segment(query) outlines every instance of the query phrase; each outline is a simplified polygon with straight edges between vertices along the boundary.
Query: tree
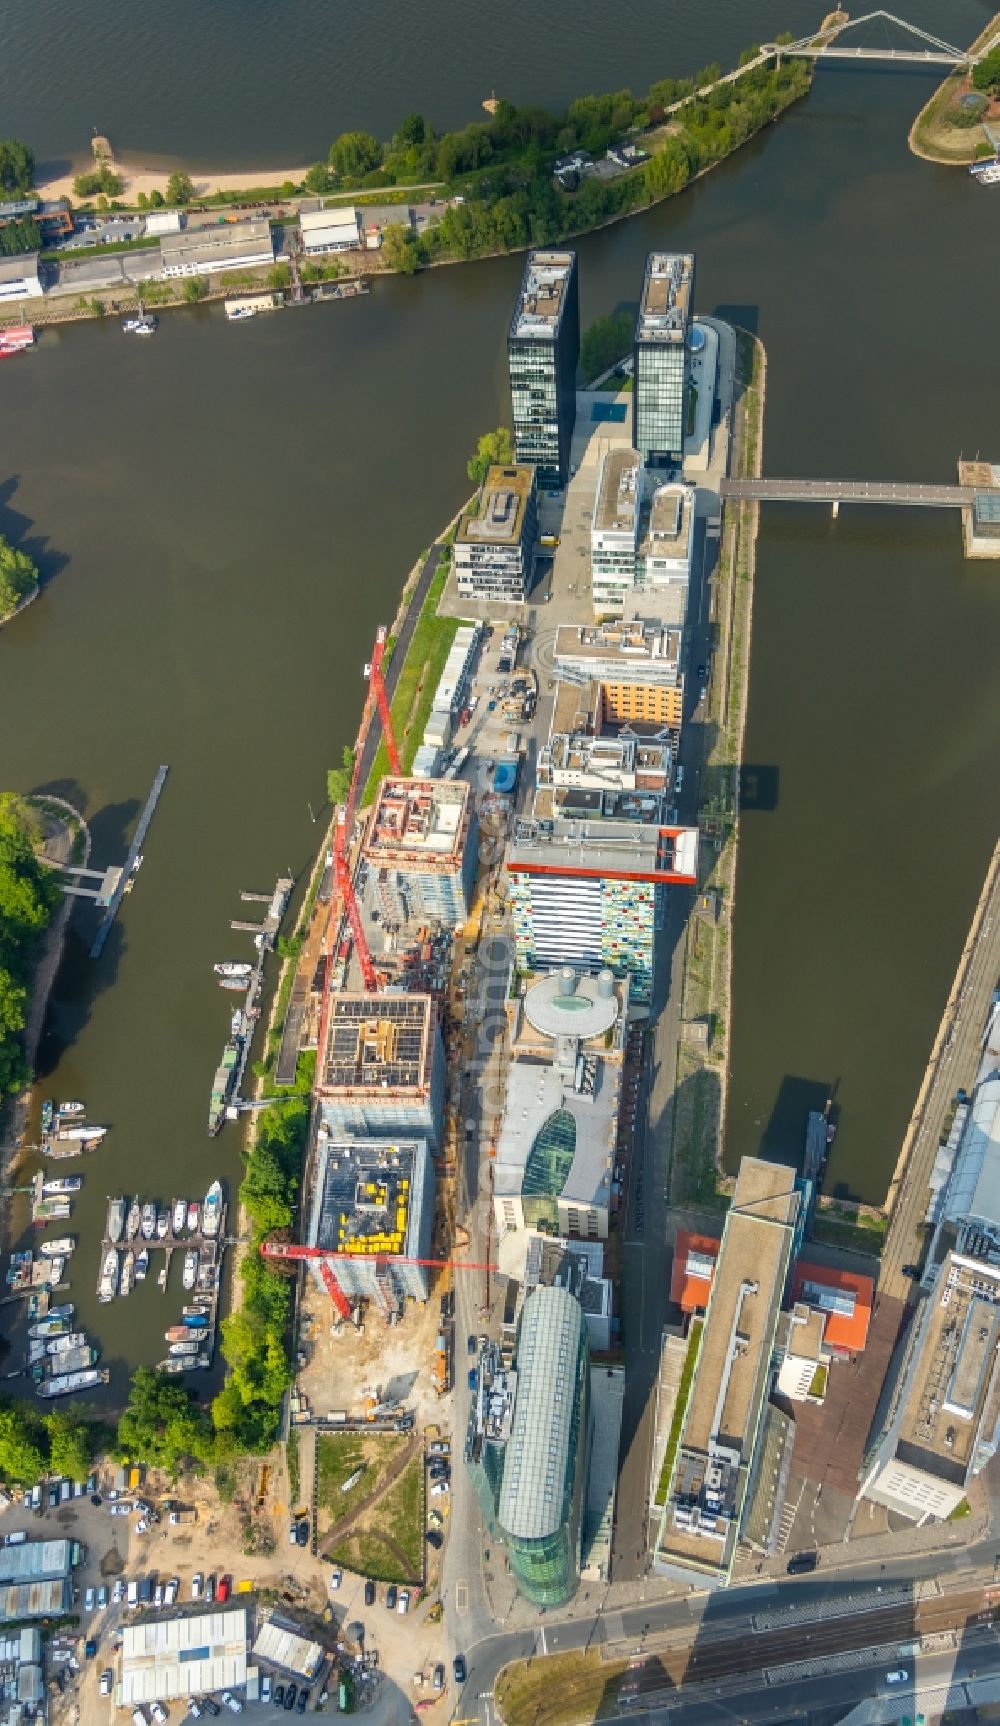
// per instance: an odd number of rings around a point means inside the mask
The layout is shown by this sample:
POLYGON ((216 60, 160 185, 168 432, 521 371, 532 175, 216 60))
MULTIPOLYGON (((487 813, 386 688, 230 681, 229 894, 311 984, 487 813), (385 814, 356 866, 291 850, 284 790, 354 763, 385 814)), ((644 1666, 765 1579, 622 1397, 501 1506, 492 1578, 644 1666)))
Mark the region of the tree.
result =
POLYGON ((308 169, 304 177, 303 183, 307 190, 318 195, 323 194, 330 190, 332 182, 331 174, 327 165, 321 162, 317 162, 308 169))
POLYGON ((108 164, 102 163, 97 170, 77 176, 73 182, 74 193, 81 198, 89 198, 102 194, 110 198, 120 196, 124 190, 125 183, 123 177, 113 171, 108 164))
POLYGON ((0 228, 0 255, 16 255, 40 250, 42 243, 41 230, 33 217, 26 216, 22 218, 8 221, 0 228))
POLYGON ((211 1457, 211 1434, 206 1416, 193 1405, 191 1393, 165 1374, 140 1366, 132 1376, 129 1401, 118 1423, 117 1443, 124 1460, 142 1462, 174 1471, 188 1458, 207 1460, 211 1457))
POLYGON ((408 227, 400 223, 389 223, 383 231, 382 240, 382 255, 388 268, 409 275, 416 274, 424 260, 418 236, 408 227))
POLYGON ((397 130, 397 138, 403 146, 418 146, 424 143, 427 137, 428 129, 423 116, 417 112, 411 112, 404 117, 397 130))
POLYGON ((380 166, 383 156, 382 147, 374 137, 364 131, 353 131, 341 135, 331 147, 329 154, 330 165, 336 175, 344 180, 357 180, 380 166))
POLYGON ((166 201, 163 193, 159 190, 154 188, 149 194, 148 200, 150 208, 156 209, 164 207, 166 201))
POLYGON ((974 89, 992 94, 1000 94, 1000 47, 996 47, 980 59, 974 67, 972 75, 974 89))
POLYGON ((499 427, 495 430, 485 434, 478 439, 476 453, 467 463, 468 478, 480 487, 485 480, 488 469, 493 465, 507 465, 513 461, 513 443, 511 431, 505 427, 499 427))
POLYGON ((6 1403, 0 1406, 0 1475, 8 1483, 21 1485, 37 1481, 45 1469, 44 1431, 32 1410, 21 1404, 6 1403))
POLYGON ((77 1415, 57 1410, 43 1418, 49 1439, 49 1466, 52 1473, 77 1481, 85 1481, 89 1473, 93 1456, 93 1430, 77 1415))
POLYGON ((350 746, 344 746, 342 753, 342 767, 327 770, 327 799, 333 805, 345 802, 347 797, 354 766, 355 752, 350 746))
POLYGON ((585 383, 592 382, 629 353, 633 340, 635 324, 634 315, 625 309, 607 316, 596 319, 587 329, 580 343, 580 374, 585 383))
POLYGON ((33 151, 19 139, 9 138, 0 140, 0 190, 16 197, 31 190, 34 182, 35 162, 33 151))
POLYGON ((193 276, 185 280, 183 290, 183 298, 188 303, 196 303, 207 296, 209 289, 209 285, 205 277, 193 276))
POLYGON ((193 182, 187 174, 181 171, 175 171, 168 177, 166 192, 167 202, 172 205, 182 205, 191 202, 195 194, 193 182))
POLYGON ((4 537, 0 535, 0 619, 8 615, 32 589, 38 582, 38 570, 28 556, 11 545, 4 537))

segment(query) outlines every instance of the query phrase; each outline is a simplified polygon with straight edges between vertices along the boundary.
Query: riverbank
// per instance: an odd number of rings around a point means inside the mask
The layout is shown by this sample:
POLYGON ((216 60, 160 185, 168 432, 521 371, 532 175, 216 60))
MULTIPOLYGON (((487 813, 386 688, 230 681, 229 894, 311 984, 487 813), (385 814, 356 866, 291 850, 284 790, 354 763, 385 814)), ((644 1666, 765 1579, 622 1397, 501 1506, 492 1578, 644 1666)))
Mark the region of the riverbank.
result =
MULTIPOLYGON (((223 172, 179 165, 154 167, 115 158, 108 166, 124 180, 124 188, 116 201, 137 209, 140 196, 147 198, 155 191, 165 195, 167 180, 172 172, 185 172, 192 183, 192 201, 209 198, 218 193, 244 194, 253 188, 281 190, 287 185, 293 192, 302 185, 310 164, 223 172)), ((48 175, 36 175, 35 192, 44 200, 64 199, 80 202, 73 186, 77 175, 93 170, 93 162, 83 161, 74 170, 48 175)))
MULTIPOLYGON (((1000 124, 1000 105, 986 102, 982 112, 970 123, 967 119, 960 124, 949 123, 949 115, 959 115, 958 100, 972 88, 965 69, 949 74, 915 118, 908 136, 909 150, 920 158, 943 165, 969 165, 980 156, 994 153, 982 132, 982 119, 1000 124)), ((996 12, 970 46, 970 52, 979 52, 1000 37, 1000 12, 996 12)))
MULTIPOLYGON (((669 1200, 672 1205, 719 1206, 727 1187, 724 1166, 725 1124, 730 1061, 733 944, 740 796, 740 776, 748 700, 754 580, 759 504, 746 503, 725 507, 718 563, 713 579, 712 614, 716 636, 713 665, 722 669, 710 681, 707 710, 701 725, 703 744, 699 822, 702 835, 698 903, 687 922, 681 1009, 682 1026, 693 1031, 678 1042, 670 1155, 669 1200), (704 1035, 694 1035, 693 1027, 703 1027, 704 1035)), ((760 477, 766 389, 766 353, 759 339, 737 329, 736 400, 733 417, 731 473, 740 478, 760 477)))
MULTIPOLYGON (((22 1039, 25 1059, 32 1075, 26 1087, 2 1109, 3 1129, 0 1133, 0 1186, 9 1187, 23 1155, 35 1086, 34 1068, 51 992, 61 961, 75 901, 65 894, 42 936, 29 987, 29 997, 22 1039)), ((90 858, 91 836, 88 824, 75 808, 64 799, 50 794, 27 797, 23 800, 38 814, 43 824, 43 859, 56 868, 67 863, 86 868, 90 858)), ((0 1251, 9 1252, 11 1243, 11 1206, 4 1206, 0 1226, 0 1251)))

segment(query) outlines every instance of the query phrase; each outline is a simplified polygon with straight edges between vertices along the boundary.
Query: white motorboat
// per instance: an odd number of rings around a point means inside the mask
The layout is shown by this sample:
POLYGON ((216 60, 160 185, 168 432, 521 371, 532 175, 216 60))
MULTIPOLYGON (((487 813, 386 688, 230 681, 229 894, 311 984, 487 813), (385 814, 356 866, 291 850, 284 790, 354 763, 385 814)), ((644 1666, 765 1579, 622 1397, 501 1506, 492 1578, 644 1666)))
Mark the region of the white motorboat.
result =
POLYGON ((199 1256, 197 1250, 190 1250, 185 1253, 182 1280, 182 1285, 184 1289, 189 1291, 194 1288, 197 1279, 199 1256))
POLYGON ((215 1181, 209 1189, 202 1207, 202 1231, 205 1236, 211 1238, 218 1234, 221 1222, 223 1199, 222 1189, 220 1181, 215 1181))
POLYGON ((103 1257, 98 1288, 98 1299, 103 1305, 109 1302, 117 1295, 119 1274, 119 1256, 118 1249, 112 1246, 107 1249, 103 1257))
POLYGON ((76 1243, 75 1237, 66 1236, 43 1242, 38 1249, 41 1255, 48 1258, 64 1258, 74 1251, 76 1243))
POLYGON ((120 1284, 120 1294, 124 1297, 130 1294, 135 1280, 136 1255, 133 1249, 129 1248, 125 1254, 122 1266, 120 1284))
POLYGON ((183 1231, 185 1225, 187 1209, 187 1201, 182 1198, 177 1198, 173 1201, 172 1210, 172 1230, 175 1236, 183 1231))

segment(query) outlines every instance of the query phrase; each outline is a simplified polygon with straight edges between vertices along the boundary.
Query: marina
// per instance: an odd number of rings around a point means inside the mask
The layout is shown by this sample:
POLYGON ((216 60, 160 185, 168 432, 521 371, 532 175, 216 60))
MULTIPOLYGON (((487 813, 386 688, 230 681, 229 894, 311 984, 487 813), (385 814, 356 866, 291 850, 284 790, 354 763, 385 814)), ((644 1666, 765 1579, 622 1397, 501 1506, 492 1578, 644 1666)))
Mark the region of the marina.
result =
POLYGON ((163 1262, 157 1273, 158 1286, 166 1293, 173 1254, 183 1254, 182 1287, 189 1302, 183 1308, 182 1325, 169 1327, 165 1339, 169 1343, 190 1342, 194 1331, 198 1333, 193 1347, 167 1354, 172 1361, 183 1359, 184 1368, 209 1366, 214 1349, 225 1247, 229 1244, 225 1231, 227 1210, 220 1182, 213 1182, 202 1203, 176 1197, 167 1207, 151 1201, 118 1197, 109 1200, 105 1233, 100 1245, 97 1298, 102 1305, 128 1296, 135 1284, 146 1279, 153 1253, 163 1252, 163 1262), (138 1252, 122 1238, 134 1238, 140 1228, 144 1243, 138 1252), (127 1235, 137 1215, 141 1219, 132 1236, 127 1235))
POLYGON ((260 1012, 259 999, 262 987, 265 957, 272 949, 294 885, 294 877, 281 876, 270 895, 242 890, 239 896, 244 903, 258 903, 268 906, 261 922, 236 919, 230 925, 233 930, 253 934, 257 950, 257 959, 253 965, 232 961, 217 962, 213 968, 223 989, 245 990, 243 1004, 231 1014, 230 1033, 214 1076, 210 1098, 207 1129, 212 1138, 218 1133, 226 1120, 236 1118, 239 1111, 240 1092, 251 1045, 254 1026, 260 1012))

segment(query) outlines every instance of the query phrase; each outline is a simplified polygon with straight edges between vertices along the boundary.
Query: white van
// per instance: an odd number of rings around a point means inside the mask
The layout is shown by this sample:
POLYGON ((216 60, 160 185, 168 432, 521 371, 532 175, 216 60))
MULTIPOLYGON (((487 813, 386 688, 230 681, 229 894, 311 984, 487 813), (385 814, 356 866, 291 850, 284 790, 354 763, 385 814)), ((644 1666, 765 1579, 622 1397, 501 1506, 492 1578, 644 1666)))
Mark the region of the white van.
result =
POLYGON ((128 1582, 127 1593, 127 1603, 128 1607, 133 1609, 137 1607, 139 1602, 139 1585, 138 1580, 132 1580, 128 1582))

